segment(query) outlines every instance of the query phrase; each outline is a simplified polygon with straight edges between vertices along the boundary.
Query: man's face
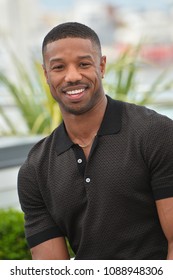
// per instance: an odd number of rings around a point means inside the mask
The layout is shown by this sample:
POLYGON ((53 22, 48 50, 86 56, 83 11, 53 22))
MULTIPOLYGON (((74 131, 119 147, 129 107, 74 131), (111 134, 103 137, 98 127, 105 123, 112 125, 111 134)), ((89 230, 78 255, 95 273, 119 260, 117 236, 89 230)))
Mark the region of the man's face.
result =
POLYGON ((97 47, 93 45, 89 39, 75 38, 65 38, 49 43, 46 47, 44 53, 44 72, 51 91, 52 95, 59 104, 61 109, 62 113, 68 113, 77 115, 85 113, 93 108, 104 94, 101 80, 103 77, 105 70, 106 58, 100 56, 100 53, 97 47))

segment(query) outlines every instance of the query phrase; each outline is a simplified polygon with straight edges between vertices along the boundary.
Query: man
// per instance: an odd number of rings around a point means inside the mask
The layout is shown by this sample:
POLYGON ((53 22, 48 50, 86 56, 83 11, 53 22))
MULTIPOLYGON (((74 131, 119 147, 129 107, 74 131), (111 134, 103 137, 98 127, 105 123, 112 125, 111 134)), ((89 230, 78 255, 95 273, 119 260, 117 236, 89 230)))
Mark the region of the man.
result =
POLYGON ((57 26, 48 33, 43 42, 43 68, 52 95, 59 104, 63 118, 63 123, 49 136, 37 143, 30 152, 26 161, 19 171, 18 186, 19 196, 22 208, 25 214, 25 224, 26 238, 31 249, 32 259, 69 259, 65 238, 67 237, 76 255, 76 259, 173 259, 173 121, 166 117, 144 107, 113 100, 104 93, 102 82, 105 73, 106 57, 102 56, 99 38, 93 30, 82 24, 69 22, 57 26))

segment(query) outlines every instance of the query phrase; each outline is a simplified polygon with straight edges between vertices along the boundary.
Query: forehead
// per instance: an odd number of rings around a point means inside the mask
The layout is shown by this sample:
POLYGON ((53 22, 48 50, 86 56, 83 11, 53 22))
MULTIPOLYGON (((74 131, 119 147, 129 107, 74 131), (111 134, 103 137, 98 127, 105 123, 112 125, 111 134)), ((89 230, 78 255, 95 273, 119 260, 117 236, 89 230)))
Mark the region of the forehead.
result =
POLYGON ((97 55, 99 54, 99 50, 98 46, 89 39, 77 38, 63 38, 65 39, 60 39, 53 42, 48 43, 45 48, 44 51, 44 56, 45 58, 49 58, 53 56, 60 56, 73 55, 75 54, 79 56, 80 55, 84 55, 88 54, 93 55, 97 55))

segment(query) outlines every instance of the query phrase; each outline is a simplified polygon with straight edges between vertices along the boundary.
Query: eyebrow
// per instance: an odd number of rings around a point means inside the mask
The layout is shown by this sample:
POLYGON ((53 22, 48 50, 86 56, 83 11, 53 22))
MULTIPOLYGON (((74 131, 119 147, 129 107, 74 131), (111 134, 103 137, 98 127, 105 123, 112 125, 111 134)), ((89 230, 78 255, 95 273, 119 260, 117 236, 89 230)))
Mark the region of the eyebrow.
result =
MULTIPOLYGON (((50 63, 55 62, 61 62, 65 59, 61 58, 55 57, 50 59, 50 63)), ((88 59, 93 60, 92 56, 90 55, 85 55, 83 56, 79 56, 76 58, 81 59, 88 59)))
POLYGON ((83 56, 78 56, 79 59, 89 59, 93 60, 92 56, 90 55, 85 55, 83 56))
POLYGON ((54 57, 56 58, 51 58, 50 61, 50 63, 54 62, 63 61, 63 59, 62 58, 58 58, 54 57))

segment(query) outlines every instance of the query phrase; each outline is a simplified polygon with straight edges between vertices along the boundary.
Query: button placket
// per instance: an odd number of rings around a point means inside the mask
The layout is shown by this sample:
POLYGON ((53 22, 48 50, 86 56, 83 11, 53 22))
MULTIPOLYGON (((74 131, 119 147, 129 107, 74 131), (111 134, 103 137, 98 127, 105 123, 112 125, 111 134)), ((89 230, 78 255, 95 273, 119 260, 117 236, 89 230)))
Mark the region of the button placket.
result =
POLYGON ((91 181, 91 180, 88 176, 85 180, 86 183, 90 183, 91 181))

